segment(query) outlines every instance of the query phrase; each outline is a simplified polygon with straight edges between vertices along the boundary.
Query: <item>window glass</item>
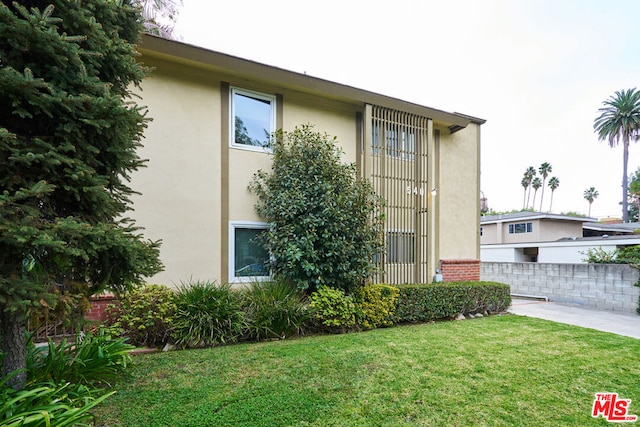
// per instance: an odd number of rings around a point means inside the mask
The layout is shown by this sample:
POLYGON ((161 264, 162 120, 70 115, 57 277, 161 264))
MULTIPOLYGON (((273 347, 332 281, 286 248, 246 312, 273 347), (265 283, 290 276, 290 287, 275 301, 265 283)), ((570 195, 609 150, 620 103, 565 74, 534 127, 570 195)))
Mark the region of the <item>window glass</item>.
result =
POLYGON ((274 117, 275 97, 237 89, 233 88, 231 99, 232 109, 232 145, 244 147, 254 147, 262 149, 268 147, 271 133, 275 130, 274 117))
POLYGON ((265 232, 267 228, 245 228, 236 226, 234 229, 234 251, 233 255, 234 259, 233 271, 236 278, 249 277, 262 277, 269 276, 269 266, 270 258, 268 253, 259 241, 260 234, 265 232))
POLYGON ((532 222, 528 222, 526 223, 509 224, 509 234, 529 233, 533 232, 533 229, 532 222))
POLYGON ((389 232, 387 235, 387 263, 414 263, 414 250, 415 240, 414 233, 410 232, 389 232))

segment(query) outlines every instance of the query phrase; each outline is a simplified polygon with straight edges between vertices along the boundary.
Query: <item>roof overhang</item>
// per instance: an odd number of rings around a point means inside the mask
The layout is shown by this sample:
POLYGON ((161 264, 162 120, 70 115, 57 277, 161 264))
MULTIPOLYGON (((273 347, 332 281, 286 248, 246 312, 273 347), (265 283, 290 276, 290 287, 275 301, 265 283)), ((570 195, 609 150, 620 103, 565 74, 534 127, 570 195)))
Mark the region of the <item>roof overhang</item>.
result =
POLYGON ((376 105, 410 113, 429 118, 449 128, 451 133, 467 127, 470 123, 485 124, 485 120, 458 113, 452 113, 412 103, 395 98, 318 78, 214 51, 200 47, 147 34, 144 34, 139 49, 143 56, 160 59, 193 67, 211 70, 255 81, 275 84, 281 87, 305 93, 317 95, 350 103, 376 105))

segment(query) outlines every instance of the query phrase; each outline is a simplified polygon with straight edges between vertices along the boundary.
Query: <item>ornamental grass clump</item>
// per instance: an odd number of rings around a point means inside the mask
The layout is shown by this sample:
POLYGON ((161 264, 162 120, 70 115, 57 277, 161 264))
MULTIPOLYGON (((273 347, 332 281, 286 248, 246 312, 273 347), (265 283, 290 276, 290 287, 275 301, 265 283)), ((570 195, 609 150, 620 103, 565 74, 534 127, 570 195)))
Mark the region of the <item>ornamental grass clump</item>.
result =
POLYGON ((50 381, 56 384, 68 383, 81 387, 95 388, 104 386, 121 376, 132 358, 128 353, 135 347, 126 343, 126 338, 120 338, 114 339, 103 331, 96 334, 88 333, 83 336, 79 335, 72 343, 64 340, 58 345, 49 339, 47 347, 29 344, 27 359, 27 377, 29 383, 38 383, 50 381))
POLYGON ((308 318, 308 314, 304 295, 295 288, 283 282, 276 281, 254 283, 248 289, 243 292, 244 302, 244 307, 247 317, 247 325, 245 333, 248 339, 259 340, 275 338, 284 339, 288 337, 298 335, 308 318))
POLYGON ((173 323, 173 339, 176 344, 183 347, 203 347, 236 342, 241 337, 247 326, 247 321, 242 305, 242 293, 232 290, 230 285, 207 281, 197 281, 181 285, 176 294, 176 313, 173 323))

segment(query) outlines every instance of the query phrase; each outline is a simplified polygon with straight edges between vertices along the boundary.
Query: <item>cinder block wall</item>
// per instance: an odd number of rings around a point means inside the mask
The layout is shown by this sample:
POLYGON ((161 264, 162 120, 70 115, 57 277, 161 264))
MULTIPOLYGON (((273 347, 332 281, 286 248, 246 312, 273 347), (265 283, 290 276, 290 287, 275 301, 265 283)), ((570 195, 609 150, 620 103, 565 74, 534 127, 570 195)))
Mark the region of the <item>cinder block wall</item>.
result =
POLYGON ((638 300, 640 293, 640 287, 635 286, 640 276, 640 270, 623 264, 566 264, 515 262, 482 262, 480 268, 480 276, 482 281, 494 281, 510 285, 512 294, 539 296, 546 296, 549 300, 562 303, 573 304, 603 310, 637 314, 638 300))

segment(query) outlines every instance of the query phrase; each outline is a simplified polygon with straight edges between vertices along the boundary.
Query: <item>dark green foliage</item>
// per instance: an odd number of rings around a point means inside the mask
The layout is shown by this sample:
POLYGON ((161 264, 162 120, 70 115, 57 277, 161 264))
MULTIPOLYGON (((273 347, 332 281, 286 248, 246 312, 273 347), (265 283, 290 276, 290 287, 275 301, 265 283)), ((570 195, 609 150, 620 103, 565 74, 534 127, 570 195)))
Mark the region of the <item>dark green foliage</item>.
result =
POLYGON ((15 375, 9 375, 0 381, 0 426, 64 426, 87 425, 95 418, 89 411, 116 392, 114 391, 108 392, 102 391, 98 397, 90 395, 87 391, 81 392, 71 390, 71 384, 63 384, 57 385, 52 382, 30 384, 24 389, 17 391, 8 386, 8 382, 15 375))
POLYGON ((265 245, 274 258, 271 270, 278 279, 292 284, 303 290, 313 291, 322 285, 340 288, 348 292, 363 284, 373 271, 372 257, 382 250, 381 233, 382 214, 380 209, 382 201, 374 194, 370 181, 357 178, 355 165, 341 163, 341 153, 334 138, 313 131, 309 124, 288 132, 280 132, 272 139, 273 157, 272 172, 258 171, 249 187, 259 198, 256 207, 257 213, 271 223, 271 229, 265 235, 265 245))
POLYGON ((244 308, 247 318, 247 324, 245 334, 247 338, 258 340, 273 338, 285 339, 287 337, 298 335, 303 324, 308 319, 305 298, 298 290, 291 286, 282 282, 276 281, 272 282, 256 282, 248 289, 243 292, 244 308))
POLYGON ((181 285, 176 295, 176 313, 173 326, 173 338, 176 344, 186 347, 199 347, 236 342, 241 336, 247 325, 245 314, 242 309, 242 296, 240 292, 232 290, 230 286, 207 281, 199 281, 181 285))
POLYGON ((363 329, 372 329, 384 326, 389 326, 393 325, 393 320, 399 295, 399 289, 393 286, 382 284, 369 284, 356 290, 354 294, 356 307, 357 322, 363 329))
POLYGON ((422 322, 455 318, 458 314, 495 313, 506 310, 511 302, 510 287, 505 284, 490 282, 453 282, 449 283, 442 283, 407 285, 398 286, 400 292, 395 317, 395 322, 422 322))
POLYGON ((126 338, 113 339, 108 335, 103 332, 97 334, 87 333, 82 339, 78 338, 73 342, 64 341, 57 345, 50 340, 47 347, 30 346, 27 360, 28 378, 29 383, 39 383, 50 381, 55 384, 70 383, 77 388, 80 386, 91 389, 107 385, 123 373, 131 358, 128 352, 135 347, 126 343, 126 338))
POLYGON ((115 335, 128 337, 130 343, 137 346, 143 345, 153 347, 161 346, 167 343, 171 335, 172 324, 176 313, 175 292, 164 285, 147 285, 140 289, 120 295, 116 304, 109 307, 107 320, 105 324, 106 328, 115 335))
POLYGON ((356 323, 356 306, 351 295, 347 295, 340 289, 334 288, 327 286, 322 286, 311 294, 309 308, 311 320, 315 327, 322 331, 326 331, 332 333, 342 333, 355 329, 356 323))
POLYGON ((133 191, 129 186, 130 175, 145 163, 136 155, 146 124, 145 111, 132 102, 132 91, 147 74, 147 69, 136 61, 135 44, 139 41, 142 25, 140 10, 131 6, 129 1, 97 0, 93 1, 33 0, 0 4, 0 307, 0 322, 5 353, 3 374, 24 366, 23 335, 30 309, 44 302, 55 304, 54 287, 64 286, 77 289, 81 283, 86 297, 107 288, 124 291, 142 283, 144 277, 159 272, 158 243, 145 241, 132 221, 124 219, 133 191))

